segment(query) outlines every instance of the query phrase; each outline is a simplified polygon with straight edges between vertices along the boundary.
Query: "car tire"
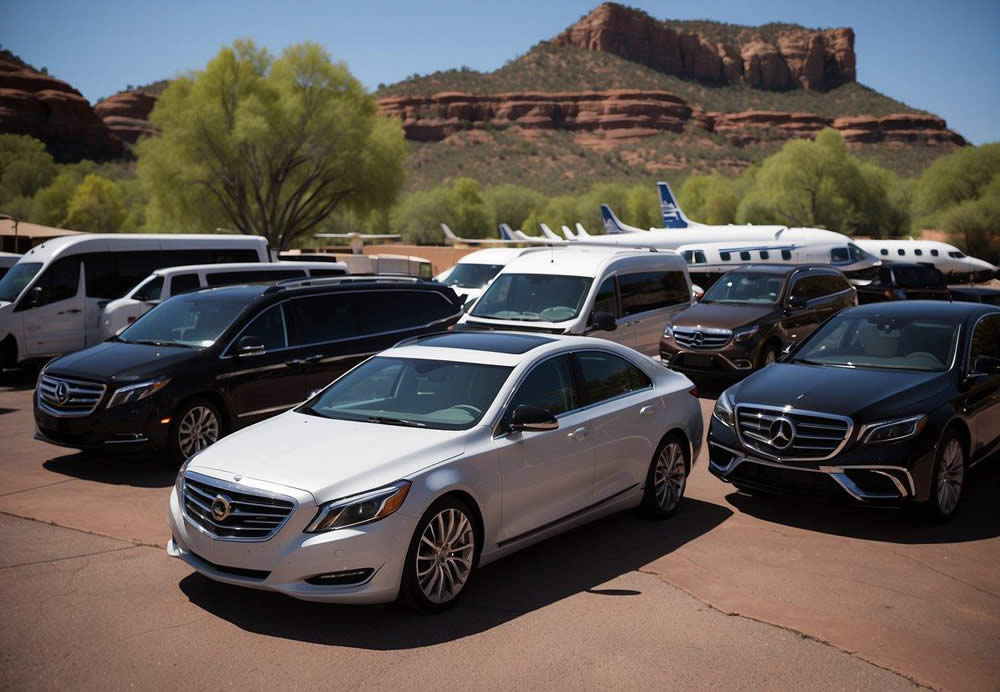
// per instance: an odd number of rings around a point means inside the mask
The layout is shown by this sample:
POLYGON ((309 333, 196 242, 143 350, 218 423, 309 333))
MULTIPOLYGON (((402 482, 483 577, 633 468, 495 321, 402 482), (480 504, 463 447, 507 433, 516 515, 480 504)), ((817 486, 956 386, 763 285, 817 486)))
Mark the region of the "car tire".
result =
POLYGON ((942 523, 949 520, 958 510, 963 493, 967 472, 966 453, 959 434, 954 430, 949 430, 944 436, 938 448, 932 473, 930 495, 927 501, 918 506, 924 519, 933 523, 942 523))
POLYGON ((400 586, 400 600, 409 607, 423 613, 438 613, 450 608, 467 590, 469 579, 478 559, 481 541, 473 513, 464 501, 454 496, 447 496, 434 503, 420 519, 409 545, 400 586))
POLYGON ((224 435, 223 418, 217 406, 206 398, 194 398, 183 402, 176 410, 171 424, 167 446, 169 463, 179 466, 185 462, 189 457, 214 443, 224 435))
POLYGON ((657 519, 667 518, 675 514, 682 500, 690 467, 689 452, 685 441, 680 435, 670 435, 662 441, 652 459, 647 473, 644 493, 639 509, 640 515, 646 518, 657 519))
POLYGON ((778 345, 772 342, 766 344, 759 354, 757 366, 758 371, 776 362, 780 356, 780 350, 778 345))
POLYGON ((16 340, 10 335, 0 343, 0 371, 16 367, 17 349, 16 340))

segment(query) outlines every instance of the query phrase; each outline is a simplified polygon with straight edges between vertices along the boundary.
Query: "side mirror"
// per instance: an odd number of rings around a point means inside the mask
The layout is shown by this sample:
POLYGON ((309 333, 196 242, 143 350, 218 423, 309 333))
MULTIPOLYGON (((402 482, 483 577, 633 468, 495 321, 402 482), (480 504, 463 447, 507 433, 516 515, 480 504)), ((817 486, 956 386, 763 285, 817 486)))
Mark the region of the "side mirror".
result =
POLYGON ((797 344, 793 342, 784 346, 780 355, 779 361, 785 361, 790 356, 796 345, 797 344))
POLYGON ((265 351, 265 346, 263 342, 259 337, 249 335, 241 338, 237 343, 236 357, 244 357, 258 355, 262 355, 265 351))
POLYGON ((554 415, 549 410, 524 405, 520 405, 512 412, 509 425, 510 431, 545 431, 557 429, 558 423, 554 415))
POLYGON ((29 306, 34 307, 38 306, 42 301, 44 290, 41 286, 36 285, 29 290, 28 301, 29 306))
POLYGON ((787 306, 789 310, 797 310, 805 308, 807 305, 807 299, 802 296, 794 295, 789 298, 787 306))
POLYGON ((616 319, 614 315, 608 312, 596 311, 591 314, 589 322, 593 329, 599 331, 615 331, 617 327, 616 319))
POLYGON ((1000 358, 988 356, 980 356, 975 359, 973 371, 976 373, 992 375, 1000 374, 1000 358))

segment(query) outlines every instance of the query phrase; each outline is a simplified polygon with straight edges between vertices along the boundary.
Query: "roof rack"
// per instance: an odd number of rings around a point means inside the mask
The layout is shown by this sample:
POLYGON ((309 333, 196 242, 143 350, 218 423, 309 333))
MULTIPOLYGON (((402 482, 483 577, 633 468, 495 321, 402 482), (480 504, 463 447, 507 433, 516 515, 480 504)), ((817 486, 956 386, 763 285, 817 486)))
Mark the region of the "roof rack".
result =
POLYGON ((293 288, 316 286, 334 286, 343 284, 364 283, 426 283, 424 279, 417 277, 398 275, 356 275, 352 276, 292 278, 279 281, 267 288, 265 294, 293 288))

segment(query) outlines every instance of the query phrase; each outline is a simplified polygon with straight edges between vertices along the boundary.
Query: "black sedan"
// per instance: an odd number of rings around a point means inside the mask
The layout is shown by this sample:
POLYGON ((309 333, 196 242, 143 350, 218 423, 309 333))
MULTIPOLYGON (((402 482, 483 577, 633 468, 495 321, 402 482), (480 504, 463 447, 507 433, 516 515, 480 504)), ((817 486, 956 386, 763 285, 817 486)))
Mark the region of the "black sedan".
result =
POLYGON ((1000 448, 1000 308, 983 304, 909 301, 866 305, 845 310, 829 320, 780 362, 756 373, 724 392, 717 402, 708 433, 711 473, 745 491, 831 494, 870 504, 915 504, 932 519, 945 520, 958 508, 969 469, 1000 448))

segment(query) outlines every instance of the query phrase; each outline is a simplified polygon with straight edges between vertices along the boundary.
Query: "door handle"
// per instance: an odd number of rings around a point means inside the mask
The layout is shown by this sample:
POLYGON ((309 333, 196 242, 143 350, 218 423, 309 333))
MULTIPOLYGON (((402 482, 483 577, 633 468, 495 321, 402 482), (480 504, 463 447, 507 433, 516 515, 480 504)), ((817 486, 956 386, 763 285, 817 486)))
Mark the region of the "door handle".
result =
POLYGON ((632 326, 632 322, 627 322, 623 323, 623 326, 626 327, 632 326))
POLYGON ((79 309, 68 309, 70 310, 61 311, 57 312, 57 315, 72 314, 77 314, 81 312, 81 310, 79 309))
POLYGON ((634 321, 632 324, 637 325, 641 323, 641 320, 637 320, 639 319, 635 320, 634 321))
POLYGON ((311 364, 315 364, 320 362, 324 358, 324 354, 315 354, 307 357, 303 359, 305 363, 311 364))
POLYGON ((292 359, 283 363, 288 367, 292 367, 302 365, 306 362, 301 359, 292 359))
POLYGON ((653 405, 648 405, 641 408, 639 412, 639 416, 646 416, 653 415, 657 408, 653 405))
POLYGON ((577 440, 585 438, 589 431, 586 426, 582 426, 567 434, 567 436, 572 439, 577 439, 577 440))

